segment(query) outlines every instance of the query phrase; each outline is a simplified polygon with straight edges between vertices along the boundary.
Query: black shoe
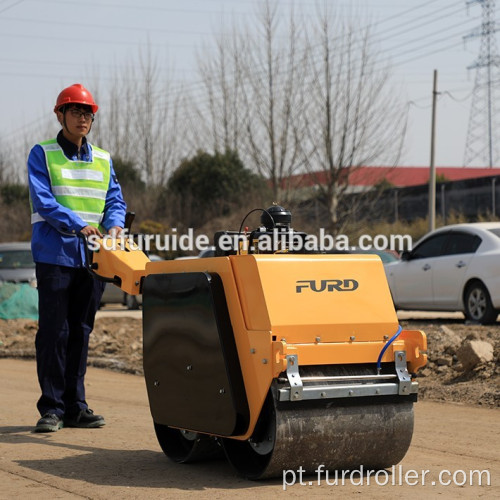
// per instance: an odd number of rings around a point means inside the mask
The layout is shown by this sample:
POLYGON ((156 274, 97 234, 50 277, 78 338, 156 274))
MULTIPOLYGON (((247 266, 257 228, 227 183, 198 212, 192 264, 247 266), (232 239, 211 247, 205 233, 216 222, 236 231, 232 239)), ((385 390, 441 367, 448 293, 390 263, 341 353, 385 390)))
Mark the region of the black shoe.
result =
POLYGON ((84 409, 86 410, 81 410, 78 414, 72 417, 64 417, 64 426, 68 427, 85 428, 96 428, 101 427, 105 425, 105 421, 103 416, 99 415, 95 415, 92 410, 88 409, 84 409))
POLYGON ((36 432, 55 432, 63 427, 63 421, 58 415, 47 413, 41 417, 38 421, 34 430, 36 432))

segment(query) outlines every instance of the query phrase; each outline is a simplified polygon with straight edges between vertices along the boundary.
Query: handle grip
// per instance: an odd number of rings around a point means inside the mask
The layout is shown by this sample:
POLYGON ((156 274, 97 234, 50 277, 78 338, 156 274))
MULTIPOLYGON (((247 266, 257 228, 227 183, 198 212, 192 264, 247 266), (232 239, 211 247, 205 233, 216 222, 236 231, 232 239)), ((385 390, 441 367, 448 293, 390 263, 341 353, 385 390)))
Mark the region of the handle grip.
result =
POLYGON ((86 264, 84 266, 89 273, 96 279, 103 282, 108 283, 112 283, 119 286, 120 282, 119 278, 111 278, 102 276, 96 273, 93 266, 91 252, 89 248, 87 236, 80 232, 78 232, 77 235, 79 238, 83 239, 85 256, 86 260, 86 264))
POLYGON ((124 228, 127 229, 129 234, 131 233, 131 227, 136 215, 135 212, 129 211, 131 212, 127 212, 125 218, 125 223, 124 228))

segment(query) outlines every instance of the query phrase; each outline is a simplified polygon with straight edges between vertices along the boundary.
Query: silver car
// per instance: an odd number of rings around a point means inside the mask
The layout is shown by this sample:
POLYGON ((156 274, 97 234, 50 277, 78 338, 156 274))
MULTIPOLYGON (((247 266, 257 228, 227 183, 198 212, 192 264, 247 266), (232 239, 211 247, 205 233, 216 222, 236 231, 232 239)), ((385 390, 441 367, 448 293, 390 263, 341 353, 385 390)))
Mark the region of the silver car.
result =
POLYGON ((0 281, 20 283, 28 283, 36 287, 35 264, 32 257, 30 242, 14 242, 10 243, 0 243, 0 281))
POLYGON ((467 319, 484 324, 495 322, 500 310, 500 222, 449 225, 436 230, 423 237, 410 252, 403 252, 401 260, 384 265, 394 303, 397 309, 407 309, 445 311, 463 311, 467 319))

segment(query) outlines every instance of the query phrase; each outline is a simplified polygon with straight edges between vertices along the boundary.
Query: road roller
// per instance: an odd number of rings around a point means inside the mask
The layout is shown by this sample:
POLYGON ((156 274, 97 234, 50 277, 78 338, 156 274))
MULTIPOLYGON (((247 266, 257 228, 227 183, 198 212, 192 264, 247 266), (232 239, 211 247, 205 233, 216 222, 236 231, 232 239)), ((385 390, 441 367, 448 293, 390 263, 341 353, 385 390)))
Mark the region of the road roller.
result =
POLYGON ((253 230, 221 231, 214 236, 215 257, 151 262, 133 243, 109 250, 104 244, 92 253, 91 273, 115 284, 129 294, 143 294, 143 365, 149 403, 157 439, 165 455, 179 464, 225 456, 240 475, 252 480, 281 476, 285 470, 300 470, 312 474, 321 466, 324 470, 385 469, 400 462, 410 446, 414 420, 413 408, 418 392, 416 373, 426 362, 426 336, 422 331, 403 330, 398 322, 381 260, 377 255, 327 254, 317 249, 307 249, 308 235, 291 229, 291 213, 278 205, 261 211, 260 226, 253 230))

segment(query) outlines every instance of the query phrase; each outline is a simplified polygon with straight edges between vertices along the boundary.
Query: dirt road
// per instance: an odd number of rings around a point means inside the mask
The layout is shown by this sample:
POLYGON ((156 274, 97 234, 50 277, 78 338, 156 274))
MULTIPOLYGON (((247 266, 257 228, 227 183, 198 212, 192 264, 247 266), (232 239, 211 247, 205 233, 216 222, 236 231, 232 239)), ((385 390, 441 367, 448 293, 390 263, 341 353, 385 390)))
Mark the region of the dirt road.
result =
MULTIPOLYGON (((442 498, 500 498, 500 410, 419 401, 416 405, 416 426, 411 449, 400 466, 391 473, 379 474, 378 483, 372 477, 347 476, 344 486, 340 476, 337 485, 327 483, 323 475, 319 486, 316 476, 300 478, 296 472, 296 485, 291 485, 294 475, 290 472, 286 477, 289 485, 284 492, 282 479, 262 482, 249 482, 237 476, 225 460, 189 465, 178 465, 171 462, 163 455, 154 435, 143 378, 89 367, 87 379, 87 395, 92 408, 106 416, 107 424, 104 428, 89 430, 67 428, 53 434, 35 434, 31 432, 37 418, 35 404, 38 394, 34 361, 0 359, 1 400, 0 415, 0 499, 20 498, 29 499, 48 497, 58 499, 90 498, 105 499, 182 498, 186 497, 227 499, 235 497, 250 498, 350 496, 355 492, 371 498, 384 498, 398 496, 413 498, 439 494, 442 498), (469 485, 469 470, 488 471, 482 473, 482 486, 478 486, 480 474, 473 475, 473 486, 469 485), (467 481, 461 486, 453 485, 453 473, 458 484, 467 481), (450 485, 440 485, 439 473, 443 482, 450 481, 450 485)), ((332 474, 328 482, 335 483, 332 474)))

